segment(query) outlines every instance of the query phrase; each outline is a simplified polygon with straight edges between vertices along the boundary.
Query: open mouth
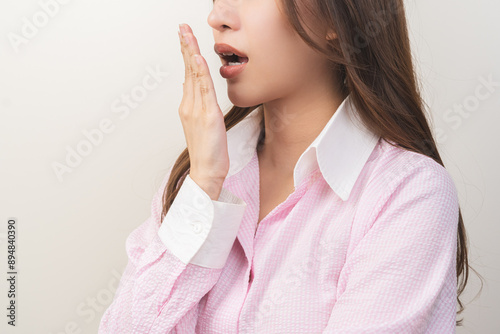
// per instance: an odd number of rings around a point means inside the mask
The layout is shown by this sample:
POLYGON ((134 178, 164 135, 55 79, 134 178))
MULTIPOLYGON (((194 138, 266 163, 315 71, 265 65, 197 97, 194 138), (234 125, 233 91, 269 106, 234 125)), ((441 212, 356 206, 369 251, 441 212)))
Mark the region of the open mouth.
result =
POLYGON ((248 62, 248 57, 243 57, 233 53, 220 53, 219 55, 222 59, 224 65, 233 66, 237 65, 241 65, 248 62))

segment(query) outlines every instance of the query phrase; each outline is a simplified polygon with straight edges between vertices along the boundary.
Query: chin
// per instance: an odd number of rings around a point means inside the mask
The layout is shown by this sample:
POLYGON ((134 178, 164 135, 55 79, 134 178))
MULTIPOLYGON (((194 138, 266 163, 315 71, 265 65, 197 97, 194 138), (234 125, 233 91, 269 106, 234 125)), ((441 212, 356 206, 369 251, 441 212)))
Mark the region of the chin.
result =
POLYGON ((232 104, 238 107, 244 108, 254 106, 261 103, 259 99, 257 99, 253 96, 251 96, 251 93, 247 91, 235 89, 230 87, 228 83, 228 97, 232 104))

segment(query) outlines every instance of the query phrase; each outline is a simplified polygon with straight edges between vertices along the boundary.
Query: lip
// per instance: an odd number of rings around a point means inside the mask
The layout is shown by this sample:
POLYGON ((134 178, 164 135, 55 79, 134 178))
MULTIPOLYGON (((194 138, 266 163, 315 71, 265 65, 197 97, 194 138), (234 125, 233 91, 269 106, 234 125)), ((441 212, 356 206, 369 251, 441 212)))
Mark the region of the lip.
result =
POLYGON ((222 77, 226 78, 227 79, 233 79, 243 71, 247 65, 247 63, 244 63, 240 65, 234 65, 230 66, 225 64, 221 67, 219 71, 222 77))
POLYGON ((245 68, 249 60, 248 56, 243 52, 230 45, 223 43, 216 43, 214 46, 214 50, 216 54, 218 54, 222 61, 222 67, 220 68, 220 72, 221 76, 227 79, 231 79, 235 77, 242 72, 245 68), (247 58, 242 65, 234 65, 230 66, 228 65, 229 61, 228 58, 223 56, 222 53, 233 53, 241 58, 247 58))
POLYGON ((230 45, 223 43, 216 43, 214 46, 214 50, 222 59, 222 53, 233 53, 241 57, 248 58, 248 56, 243 52, 230 45))

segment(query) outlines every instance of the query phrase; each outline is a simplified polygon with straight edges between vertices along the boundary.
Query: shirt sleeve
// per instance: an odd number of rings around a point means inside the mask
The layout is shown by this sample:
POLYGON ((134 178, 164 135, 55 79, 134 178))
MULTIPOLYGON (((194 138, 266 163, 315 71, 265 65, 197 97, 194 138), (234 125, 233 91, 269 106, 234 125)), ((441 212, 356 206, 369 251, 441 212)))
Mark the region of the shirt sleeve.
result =
POLYGON ((230 252, 238 231, 246 207, 246 203, 223 187, 217 201, 212 200, 208 195, 188 174, 175 199, 176 203, 169 210, 158 232, 160 238, 170 251, 185 263, 190 263, 205 267, 219 269, 223 267, 230 252))
POLYGON ((246 206, 245 202, 223 188, 218 201, 213 200, 187 175, 162 224, 160 224, 162 205, 162 195, 172 169, 171 168, 152 200, 150 217, 138 227, 133 230, 126 240, 126 250, 128 261, 111 305, 105 311, 100 322, 98 333, 176 333, 176 324, 193 330, 197 317, 197 305, 203 296, 210 291, 217 281, 236 236, 246 206), (210 240, 218 240, 222 244, 212 245, 210 240))
POLYGON ((458 219, 458 200, 457 191, 451 177, 443 166, 433 162, 419 163, 417 167, 408 169, 404 176, 387 185, 380 183, 378 187, 383 187, 384 192, 373 212, 373 222, 359 242, 347 256, 345 265, 340 274, 337 291, 337 298, 324 333, 346 334, 351 333, 455 333, 457 285, 456 272, 456 250, 458 219))

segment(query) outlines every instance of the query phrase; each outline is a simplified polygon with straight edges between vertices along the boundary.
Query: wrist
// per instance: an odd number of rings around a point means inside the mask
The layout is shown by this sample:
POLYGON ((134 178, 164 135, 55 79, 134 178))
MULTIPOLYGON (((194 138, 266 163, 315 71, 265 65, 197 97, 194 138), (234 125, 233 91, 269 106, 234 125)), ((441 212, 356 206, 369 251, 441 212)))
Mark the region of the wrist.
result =
POLYGON ((197 177, 197 176, 190 173, 189 175, 194 182, 213 200, 218 200, 219 197, 221 192, 224 179, 207 178, 203 178, 197 177))

